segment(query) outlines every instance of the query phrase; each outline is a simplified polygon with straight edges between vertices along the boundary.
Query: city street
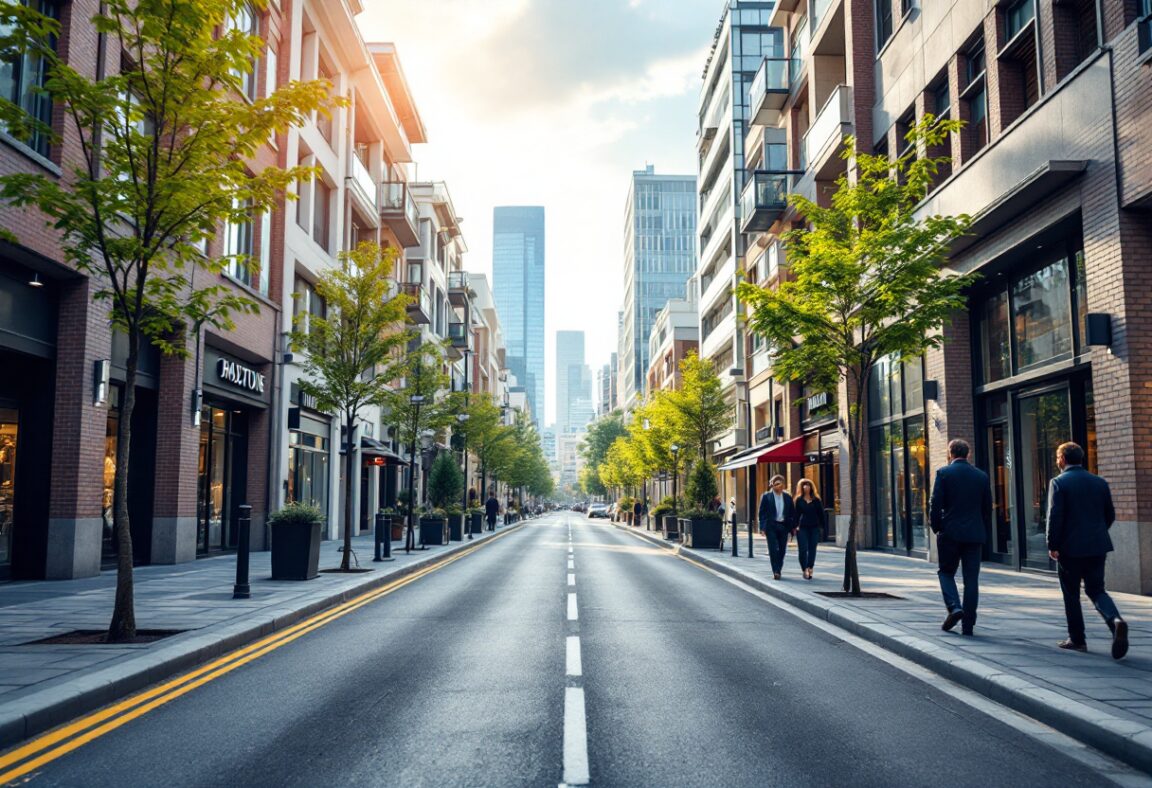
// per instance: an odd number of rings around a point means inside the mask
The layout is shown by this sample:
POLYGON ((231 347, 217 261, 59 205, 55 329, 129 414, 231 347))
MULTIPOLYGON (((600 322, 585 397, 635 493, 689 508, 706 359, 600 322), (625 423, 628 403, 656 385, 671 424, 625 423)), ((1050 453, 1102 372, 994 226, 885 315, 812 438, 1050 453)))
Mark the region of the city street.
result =
POLYGON ((558 785, 921 785, 943 780, 955 785, 1101 785, 1102 777, 1087 766, 872 656, 662 549, 646 545, 614 527, 571 512, 538 519, 373 601, 180 696, 19 777, 5 757, 1 780, 60 786, 135 785, 558 785))

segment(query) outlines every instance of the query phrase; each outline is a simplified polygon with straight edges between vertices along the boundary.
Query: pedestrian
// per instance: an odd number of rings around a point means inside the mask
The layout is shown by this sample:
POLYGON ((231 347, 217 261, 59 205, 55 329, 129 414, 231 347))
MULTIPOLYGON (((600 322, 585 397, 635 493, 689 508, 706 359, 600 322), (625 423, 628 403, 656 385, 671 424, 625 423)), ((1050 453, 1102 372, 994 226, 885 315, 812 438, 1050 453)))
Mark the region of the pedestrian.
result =
POLYGON ((795 519, 798 547, 798 557, 804 578, 809 580, 813 579, 813 571, 818 542, 822 540, 824 521, 824 507, 813 482, 808 479, 802 479, 798 484, 794 501, 795 519))
POLYGON ((1108 483, 1083 467, 1084 449, 1076 443, 1066 442, 1057 448, 1056 462, 1063 473, 1051 480, 1048 493, 1047 536, 1050 557, 1057 562, 1068 628, 1069 638, 1058 644, 1061 649, 1087 652, 1085 626, 1080 598, 1081 585, 1112 633, 1112 658, 1121 659, 1128 651, 1128 627, 1105 588, 1106 554, 1114 549, 1108 532, 1116 517, 1108 483))
POLYGON ((968 462, 970 447, 966 440, 954 439, 948 444, 949 464, 937 471, 930 502, 930 527, 937 536, 938 576, 944 603, 948 612, 941 629, 949 632, 962 620, 962 635, 969 636, 974 634, 979 596, 979 573, 983 547, 991 527, 991 489, 988 475, 968 462), (955 578, 956 570, 961 566, 964 585, 962 604, 955 578))
POLYGON ((774 580, 780 580, 785 556, 790 534, 794 534, 794 515, 792 498, 785 490, 785 478, 779 474, 770 479, 770 490, 765 492, 760 499, 758 511, 759 529, 766 536, 774 580))
POLYGON ((642 500, 638 498, 634 500, 633 509, 633 519, 632 526, 638 526, 641 524, 644 506, 642 500))
POLYGON ((496 522, 500 507, 500 504, 493 491, 485 502, 485 512, 489 531, 495 530, 496 522))

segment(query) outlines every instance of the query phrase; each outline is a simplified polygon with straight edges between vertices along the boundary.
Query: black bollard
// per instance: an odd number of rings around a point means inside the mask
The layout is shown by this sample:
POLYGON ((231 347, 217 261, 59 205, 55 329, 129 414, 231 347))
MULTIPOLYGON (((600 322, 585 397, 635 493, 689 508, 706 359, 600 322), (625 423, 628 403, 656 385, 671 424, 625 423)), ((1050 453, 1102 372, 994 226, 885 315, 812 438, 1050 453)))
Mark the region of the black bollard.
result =
POLYGON ((390 561, 394 560, 392 554, 391 541, 392 543, 391 533, 392 529, 391 524, 391 517, 386 516, 387 522, 386 529, 382 539, 383 545, 383 556, 382 560, 386 561, 390 561))
POLYGON ((238 531, 236 577, 233 599, 247 599, 251 596, 249 580, 250 534, 250 527, 252 506, 248 505, 240 505, 237 525, 238 531))
POLYGON ((384 515, 381 513, 376 513, 374 523, 374 562, 379 562, 383 561, 382 552, 382 544, 384 537, 384 515))

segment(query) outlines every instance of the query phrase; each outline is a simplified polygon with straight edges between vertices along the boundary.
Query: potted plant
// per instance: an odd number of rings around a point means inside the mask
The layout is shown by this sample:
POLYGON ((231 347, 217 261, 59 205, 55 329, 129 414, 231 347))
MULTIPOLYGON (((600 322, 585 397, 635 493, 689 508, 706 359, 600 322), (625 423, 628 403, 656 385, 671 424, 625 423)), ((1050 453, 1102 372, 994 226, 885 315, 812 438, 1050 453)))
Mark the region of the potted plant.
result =
POLYGON ((404 515, 401 510, 395 507, 384 507, 380 511, 388 522, 390 531, 389 538, 394 541, 403 539, 404 519, 404 515))
POLYGON ((716 467, 706 460, 701 460, 694 465, 688 480, 686 493, 691 506, 680 518, 679 526, 682 533, 682 540, 685 546, 703 549, 720 549, 722 542, 722 515, 710 506, 717 497, 716 467))
POLYGON ((445 451, 437 455, 429 472, 428 489, 429 500, 434 508, 431 516, 421 518, 421 542, 426 545, 436 545, 448 543, 448 507, 456 506, 464 491, 464 481, 463 474, 451 453, 445 451))
POLYGON ((662 530, 662 523, 664 517, 672 514, 675 510, 675 501, 669 496, 663 499, 650 510, 647 528, 649 530, 662 530))
POLYGON ((627 524, 631 523, 634 500, 631 496, 622 496, 617 503, 617 510, 619 521, 627 524))
POLYGON ((484 511, 482 508, 473 506, 469 508, 466 514, 466 518, 469 529, 469 533, 474 534, 478 534, 482 533, 483 527, 484 511))
POLYGON ((464 534, 464 516, 462 508, 459 504, 454 504, 446 507, 447 523, 449 534, 450 541, 462 541, 464 534))
POLYGON ((323 513, 316 507, 306 504, 292 502, 270 515, 268 522, 270 528, 272 580, 310 580, 318 576, 318 567, 322 525, 324 521, 323 513))

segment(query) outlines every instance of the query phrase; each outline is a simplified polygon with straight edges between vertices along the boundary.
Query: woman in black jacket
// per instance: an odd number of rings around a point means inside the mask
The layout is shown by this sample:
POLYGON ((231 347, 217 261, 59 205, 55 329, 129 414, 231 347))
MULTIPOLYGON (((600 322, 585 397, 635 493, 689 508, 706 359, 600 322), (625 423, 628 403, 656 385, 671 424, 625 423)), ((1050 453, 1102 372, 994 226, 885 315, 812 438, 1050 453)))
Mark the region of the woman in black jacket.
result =
POLYGON ((808 479, 802 479, 798 484, 794 501, 794 517, 797 530, 798 554, 803 576, 807 579, 812 579, 817 546, 822 537, 822 530, 824 526, 824 509, 813 482, 808 479))

